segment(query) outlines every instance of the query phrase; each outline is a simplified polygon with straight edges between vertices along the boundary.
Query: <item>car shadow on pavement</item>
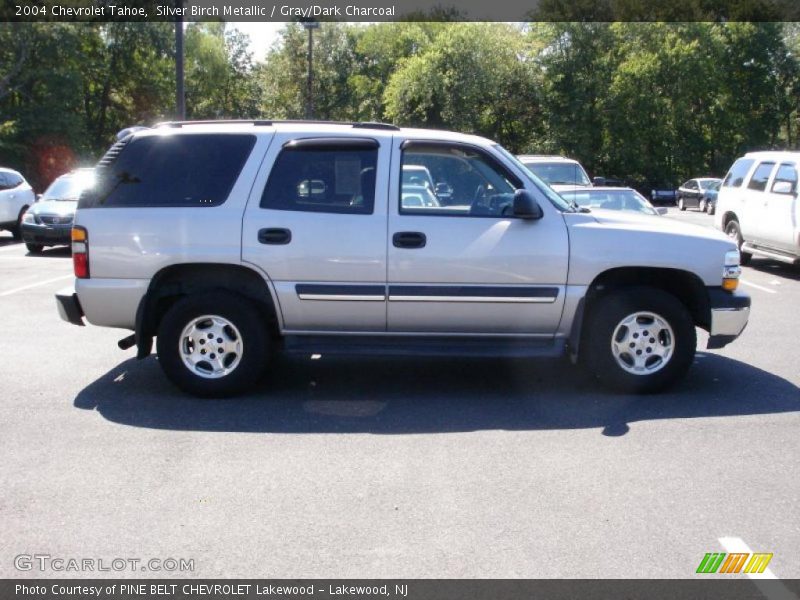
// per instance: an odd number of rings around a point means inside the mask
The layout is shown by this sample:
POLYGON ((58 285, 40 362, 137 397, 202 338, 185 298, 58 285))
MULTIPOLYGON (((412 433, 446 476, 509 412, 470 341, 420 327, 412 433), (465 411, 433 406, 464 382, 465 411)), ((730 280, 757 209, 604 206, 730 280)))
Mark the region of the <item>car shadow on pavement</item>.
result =
POLYGON ((26 255, 27 256, 35 258, 40 258, 44 257, 48 258, 57 257, 71 258, 71 250, 69 246, 57 246, 55 247, 49 247, 42 250, 41 252, 35 253, 28 251, 26 255))
POLYGON ((362 433, 385 434, 440 433, 486 430, 533 430, 601 428, 604 436, 625 436, 631 423, 648 420, 800 412, 800 390, 795 384, 753 366, 714 354, 699 353, 689 376, 670 392, 646 397, 605 392, 595 381, 565 360, 527 361, 500 359, 485 360, 357 358, 324 358, 320 360, 282 356, 276 359, 271 372, 252 394, 229 400, 199 400, 179 392, 166 380, 154 356, 142 361, 129 359, 83 389, 74 400, 75 407, 96 411, 111 422, 146 428, 230 432, 295 433, 362 433))
POLYGON ((756 258, 754 257, 748 265, 750 268, 766 274, 796 281, 800 281, 800 266, 780 262, 768 259, 756 258))

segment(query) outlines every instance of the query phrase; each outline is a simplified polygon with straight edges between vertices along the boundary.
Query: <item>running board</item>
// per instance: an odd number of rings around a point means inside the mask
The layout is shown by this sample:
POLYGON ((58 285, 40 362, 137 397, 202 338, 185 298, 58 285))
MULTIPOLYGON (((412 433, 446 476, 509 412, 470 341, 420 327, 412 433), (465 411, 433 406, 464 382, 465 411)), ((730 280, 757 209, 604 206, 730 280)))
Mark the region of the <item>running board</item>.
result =
POLYGON ((742 252, 746 252, 769 258, 789 264, 796 264, 800 259, 796 256, 785 253, 776 250, 761 248, 763 247, 756 246, 748 242, 744 242, 741 249, 742 252))
POLYGON ((477 357, 535 358, 556 357, 564 355, 566 344, 565 340, 552 338, 530 339, 487 337, 432 336, 357 335, 353 336, 331 335, 289 335, 284 338, 284 351, 294 354, 407 356, 477 357))

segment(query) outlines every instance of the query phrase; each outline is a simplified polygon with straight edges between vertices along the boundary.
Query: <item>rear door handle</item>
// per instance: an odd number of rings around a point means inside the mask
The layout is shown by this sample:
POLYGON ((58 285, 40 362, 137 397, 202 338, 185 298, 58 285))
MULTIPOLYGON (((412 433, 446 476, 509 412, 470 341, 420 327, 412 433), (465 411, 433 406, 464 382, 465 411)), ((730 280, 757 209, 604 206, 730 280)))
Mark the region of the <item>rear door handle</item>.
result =
POLYGON ((416 248, 423 248, 426 244, 426 234, 419 232, 398 232, 393 235, 393 243, 394 247, 411 249, 416 248))
POLYGON ((291 232, 289 229, 281 228, 267 228, 258 230, 258 241, 263 244, 280 245, 285 245, 290 243, 292 238, 291 232))

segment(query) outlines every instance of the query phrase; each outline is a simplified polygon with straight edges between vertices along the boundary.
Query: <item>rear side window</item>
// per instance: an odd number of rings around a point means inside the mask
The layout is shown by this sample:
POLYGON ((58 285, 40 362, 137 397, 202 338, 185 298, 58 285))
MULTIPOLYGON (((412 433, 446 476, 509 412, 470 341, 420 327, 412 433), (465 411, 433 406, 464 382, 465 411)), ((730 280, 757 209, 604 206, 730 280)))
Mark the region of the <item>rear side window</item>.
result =
POLYGON ((108 166, 98 165, 97 182, 94 188, 83 193, 80 206, 192 207, 215 206, 223 203, 230 193, 255 143, 255 136, 243 134, 193 134, 189 135, 171 135, 135 138, 128 143, 108 166))
POLYGON ((354 140, 299 140, 285 145, 273 166, 259 205, 264 209, 350 214, 372 214, 374 207, 378 148, 376 142, 367 140, 361 142, 354 140))
POLYGON ((751 167, 755 161, 753 159, 741 158, 735 162, 724 179, 722 186, 725 187, 740 187, 751 167))
POLYGON ((775 162, 761 162, 755 170, 748 184, 748 189, 759 191, 765 191, 769 177, 775 165, 775 162))

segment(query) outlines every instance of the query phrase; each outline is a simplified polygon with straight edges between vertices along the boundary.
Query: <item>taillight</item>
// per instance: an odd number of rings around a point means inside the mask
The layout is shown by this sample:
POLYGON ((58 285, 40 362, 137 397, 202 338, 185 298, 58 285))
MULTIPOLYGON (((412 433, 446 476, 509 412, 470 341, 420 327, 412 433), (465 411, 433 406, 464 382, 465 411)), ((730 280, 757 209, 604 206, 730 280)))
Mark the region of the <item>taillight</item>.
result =
POLYGON ((77 278, 89 278, 88 236, 87 230, 79 226, 73 226, 71 231, 72 251, 74 273, 77 278))

